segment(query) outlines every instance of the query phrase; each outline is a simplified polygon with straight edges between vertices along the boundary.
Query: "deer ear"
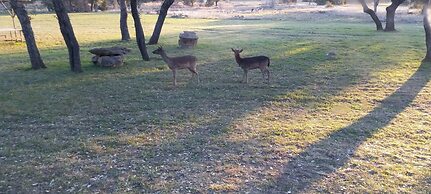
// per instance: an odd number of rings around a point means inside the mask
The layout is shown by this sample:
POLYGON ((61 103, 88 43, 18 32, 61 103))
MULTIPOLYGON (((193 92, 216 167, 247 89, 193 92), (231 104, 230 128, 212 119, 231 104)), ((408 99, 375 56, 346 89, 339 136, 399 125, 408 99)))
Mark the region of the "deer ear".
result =
POLYGON ((242 49, 238 52, 240 53, 244 50, 242 49))
POLYGON ((232 48, 230 49, 234 52, 236 51, 232 48))

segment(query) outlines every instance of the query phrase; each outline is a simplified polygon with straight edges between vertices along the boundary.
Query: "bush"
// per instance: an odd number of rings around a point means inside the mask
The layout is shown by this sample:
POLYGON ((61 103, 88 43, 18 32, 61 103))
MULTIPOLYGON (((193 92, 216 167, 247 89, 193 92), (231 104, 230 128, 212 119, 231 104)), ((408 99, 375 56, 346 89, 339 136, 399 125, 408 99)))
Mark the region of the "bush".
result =
POLYGON ((292 3, 297 3, 297 0, 282 0, 283 3, 289 3, 287 4, 292 3))
POLYGON ((102 1, 98 1, 98 9, 102 11, 104 11, 108 10, 108 5, 107 0, 100 0, 102 1))
POLYGON ((346 4, 346 0, 317 0, 315 1, 317 5, 328 5, 327 2, 331 4, 332 5, 342 5, 346 4))
POLYGON ((53 12, 54 10, 53 4, 51 0, 42 0, 42 4, 47 8, 49 12, 53 12))
POLYGON ((197 1, 195 0, 183 0, 184 4, 190 6, 194 6, 194 3, 197 1))
POLYGON ((207 0, 205 5, 209 7, 210 6, 216 5, 217 7, 217 5, 219 1, 220 0, 207 0))
POLYGON ((325 5, 327 1, 328 0, 317 0, 315 1, 317 5, 325 5))

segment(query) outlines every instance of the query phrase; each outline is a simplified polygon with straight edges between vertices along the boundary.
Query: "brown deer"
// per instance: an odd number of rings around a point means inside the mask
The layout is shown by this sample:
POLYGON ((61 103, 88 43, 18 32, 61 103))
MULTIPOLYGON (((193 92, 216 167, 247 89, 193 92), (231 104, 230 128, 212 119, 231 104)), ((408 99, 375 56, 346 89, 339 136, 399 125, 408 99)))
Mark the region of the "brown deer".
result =
POLYGON ((244 50, 243 49, 239 50, 231 48, 234 53, 235 57, 235 59, 238 64, 243 70, 244 71, 243 80, 243 82, 245 78, 245 82, 248 83, 248 71, 254 69, 260 69, 262 73, 263 79, 265 79, 265 74, 267 74, 267 80, 269 83, 270 76, 270 72, 268 68, 270 65, 270 60, 268 57, 264 56, 259 56, 243 58, 240 57, 240 53, 244 50))
POLYGON ((175 87, 177 85, 176 80, 176 71, 179 69, 188 69, 192 74, 192 79, 196 74, 198 82, 199 83, 200 82, 199 77, 199 75, 196 69, 196 63, 197 59, 195 56, 189 55, 177 57, 168 57, 164 49, 161 46, 159 47, 151 53, 155 54, 162 55, 161 56, 164 62, 168 64, 168 67, 172 70, 173 74, 173 83, 175 87))

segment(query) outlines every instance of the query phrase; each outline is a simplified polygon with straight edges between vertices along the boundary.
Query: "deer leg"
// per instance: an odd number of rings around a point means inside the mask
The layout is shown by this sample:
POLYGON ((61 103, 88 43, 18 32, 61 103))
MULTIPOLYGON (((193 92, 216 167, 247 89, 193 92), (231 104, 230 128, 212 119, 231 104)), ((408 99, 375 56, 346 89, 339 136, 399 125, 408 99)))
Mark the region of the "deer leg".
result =
POLYGON ((264 68, 259 69, 261 70, 262 76, 265 81, 265 79, 266 69, 264 68))
POLYGON ((245 77, 246 81, 245 81, 248 85, 248 71, 245 71, 245 77))
POLYGON ((267 80, 266 78, 268 85, 270 82, 270 73, 269 68, 268 70, 266 67, 265 72, 267 75, 267 80))
POLYGON ((198 82, 199 83, 200 82, 199 78, 199 74, 197 72, 195 68, 189 68, 189 69, 192 73, 192 77, 193 79, 196 74, 198 82))
POLYGON ((193 69, 189 68, 189 70, 192 74, 192 77, 191 78, 193 79, 195 75, 195 71, 193 69))
POLYGON ((176 86, 176 70, 174 70, 176 69, 172 70, 173 74, 173 85, 176 86))
POLYGON ((268 83, 270 79, 270 72, 267 68, 266 70, 268 78, 267 76, 268 83))
POLYGON ((195 73, 197 77, 197 79, 198 85, 200 82, 199 73, 198 75, 197 70, 195 73))

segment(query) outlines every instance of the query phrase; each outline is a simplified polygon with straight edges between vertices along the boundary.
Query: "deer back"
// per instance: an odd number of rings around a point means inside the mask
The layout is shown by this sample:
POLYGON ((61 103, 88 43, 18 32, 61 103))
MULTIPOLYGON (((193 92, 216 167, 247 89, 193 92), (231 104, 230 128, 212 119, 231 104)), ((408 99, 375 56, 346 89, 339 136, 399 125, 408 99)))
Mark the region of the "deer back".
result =
POLYGON ((269 66, 269 58, 265 56, 257 56, 255 57, 239 58, 239 61, 237 58, 237 62, 241 68, 246 69, 252 69, 261 68, 269 66))
POLYGON ((196 65, 197 58, 195 56, 189 55, 185 55, 187 56, 172 57, 170 58, 171 64, 169 64, 170 68, 180 69, 192 67, 195 65, 196 65))

